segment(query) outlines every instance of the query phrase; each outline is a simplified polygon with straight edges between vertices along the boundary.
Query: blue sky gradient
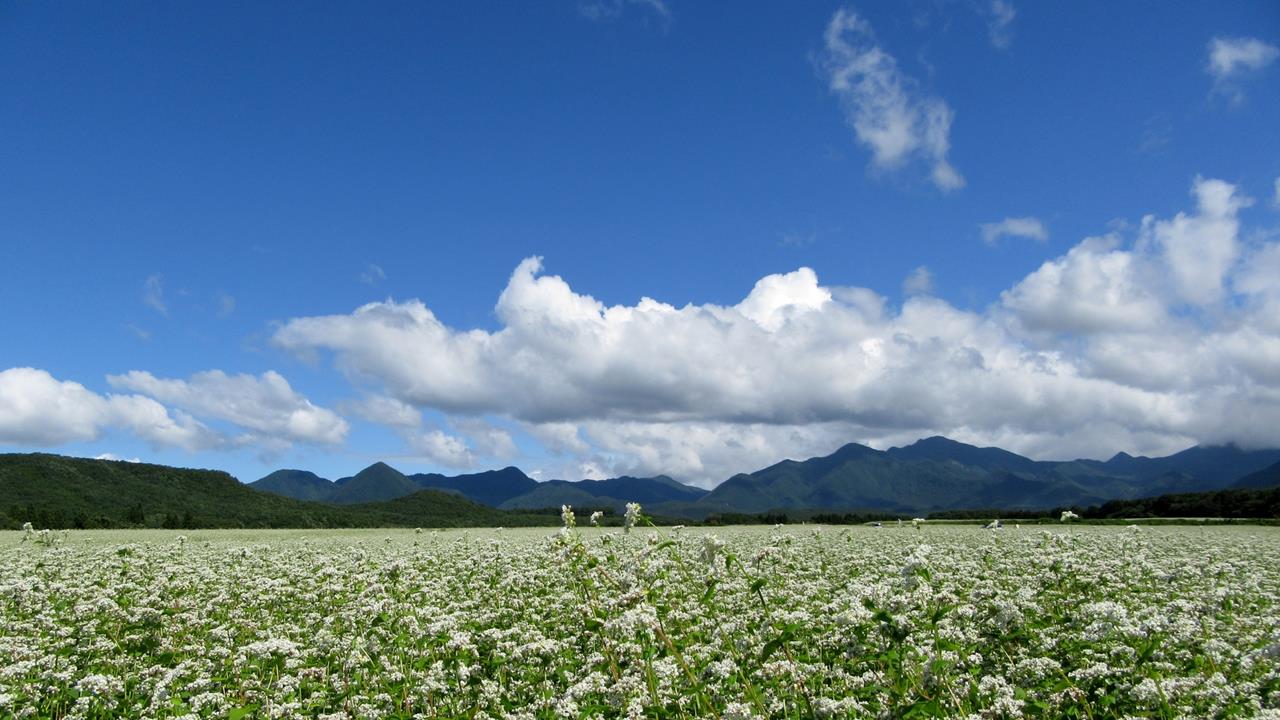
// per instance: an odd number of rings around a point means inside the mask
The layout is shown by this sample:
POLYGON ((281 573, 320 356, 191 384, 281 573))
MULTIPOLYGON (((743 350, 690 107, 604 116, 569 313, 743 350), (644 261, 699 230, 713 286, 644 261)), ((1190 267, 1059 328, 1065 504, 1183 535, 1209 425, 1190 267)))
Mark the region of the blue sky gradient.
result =
MULTIPOLYGON (((725 6, 659 0, 575 3, 15 3, 0 8, 0 447, 225 468, 246 481, 283 465, 349 475, 378 458, 405 469, 446 471, 516 464, 545 478, 664 472, 707 485, 787 456, 825 454, 845 441, 882 446, 937 432, 1043 457, 1169 451, 1198 441, 1280 445, 1280 437, 1219 427, 1214 407, 1247 407, 1256 426, 1280 417, 1280 334, 1267 281, 1280 203, 1280 7, 1273 3, 745 3, 725 6), (352 314, 365 303, 421 301, 445 327, 496 334, 539 313, 569 311, 559 300, 495 309, 519 265, 543 258, 535 277, 559 277, 574 296, 635 308, 644 297, 676 308, 734 308, 768 276, 794 277, 787 292, 810 292, 794 275, 810 267, 834 305, 812 305, 832 325, 802 329, 743 311, 774 342, 669 326, 643 342, 614 325, 603 335, 650 348, 670 341, 670 356, 769 356, 771 371, 707 363, 656 378, 620 359, 581 371, 521 375, 557 356, 535 341, 503 345, 511 356, 451 360, 490 368, 451 387, 515 377, 549 387, 528 394, 449 396, 438 373, 419 382, 402 370, 442 366, 400 356, 392 341, 377 358, 303 330, 294 321, 352 314), (934 390, 869 379, 843 387, 821 374, 851 360, 842 348, 806 380, 843 399, 838 409, 815 409, 820 394, 785 372, 787 347, 821 358, 824 339, 874 355, 864 341, 902 337, 912 296, 998 329, 962 341, 932 325, 912 325, 913 340, 981 354, 989 374, 1001 349, 1069 364, 1072 372, 1111 389, 1077 395, 1078 412, 1062 412, 1040 384, 1006 412, 977 419, 968 375, 933 380, 934 390), (1151 310, 1151 324, 1050 322, 1009 293, 1046 263, 1054 263, 1094 235, 1143 268, 1116 280, 1115 318, 1138 306, 1151 310), (945 157, 964 185, 943 188, 929 174, 936 155, 918 146, 887 166, 852 125, 896 85, 908 109, 946 107, 945 157), (1180 268, 1206 264, 1200 251, 1173 252, 1182 236, 1157 224, 1198 214, 1195 189, 1232 188, 1223 224, 1190 227, 1185 246, 1221 245, 1225 266, 1208 284, 1184 282, 1180 268), (1199 358, 1140 379, 1107 359, 1178 338, 1161 356, 1199 358), (886 321, 854 331, 819 307, 855 306, 849 287, 872 291, 886 321), (761 399, 695 411, 665 397, 736 397, 738 377, 761 399), (188 423, 181 442, 136 419, 156 402, 176 424, 188 423), (1039 237, 996 235, 1006 219, 1036 220, 1039 237), (374 397, 401 403, 399 421, 356 408, 374 397), (872 83, 862 94, 835 88, 842 68, 872 83), (840 16, 851 55, 831 45, 830 28, 840 16), (893 387, 907 413, 865 392, 893 387), (253 381, 236 387, 197 374, 212 371, 253 381), (1168 414, 1167 424, 1138 421, 1143 408, 1168 414), (1133 408, 1117 411, 1115 393, 1136 392, 1133 408), (858 74, 857 63, 880 58, 875 72, 858 74)), ((566 358, 601 352, 596 341, 545 318, 541 336, 573 348, 566 358)))

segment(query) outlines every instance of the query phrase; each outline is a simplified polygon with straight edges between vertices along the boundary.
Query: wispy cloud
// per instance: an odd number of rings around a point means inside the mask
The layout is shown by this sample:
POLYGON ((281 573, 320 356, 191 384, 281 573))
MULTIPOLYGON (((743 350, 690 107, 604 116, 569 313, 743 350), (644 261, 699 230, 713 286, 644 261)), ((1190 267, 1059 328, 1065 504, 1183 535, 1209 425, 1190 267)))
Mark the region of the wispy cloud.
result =
POLYGON ((219 293, 218 300, 218 305, 217 316, 220 318, 225 318, 231 315, 236 310, 236 299, 232 296, 226 293, 219 293))
POLYGON ((1280 48, 1256 38, 1231 38, 1215 37, 1209 43, 1206 70, 1214 79, 1214 92, 1225 96, 1233 102, 1239 104, 1246 97, 1240 83, 1242 76, 1249 72, 1261 70, 1275 61, 1280 55, 1280 48))
POLYGON ((1041 243, 1046 242, 1049 236, 1047 228, 1042 221, 1033 217, 1009 217, 999 222, 982 224, 980 228, 983 241, 989 246, 995 246, 1002 237, 1018 237, 1030 239, 1041 243))
POLYGON ((579 13, 584 17, 590 20, 599 22, 617 20, 629 6, 645 9, 653 13, 665 24, 671 21, 672 15, 669 7, 664 0, 580 0, 578 4, 579 13))
POLYGON ((870 25, 850 9, 839 9, 831 18, 824 35, 825 49, 820 62, 830 90, 842 103, 847 124, 853 129, 858 142, 871 149, 874 167, 883 170, 897 170, 917 159, 930 166, 930 179, 942 191, 952 191, 965 186, 964 178, 948 161, 953 113, 945 101, 920 91, 917 82, 901 71, 895 58, 878 45, 870 25))
POLYGON ((358 277, 359 282, 370 285, 375 285, 386 278, 386 274, 382 267, 376 264, 370 263, 365 268, 358 277))
POLYGON ((783 234, 778 241, 779 247, 796 248, 803 248, 811 246, 817 241, 817 233, 813 232, 802 233, 800 232, 789 232, 783 234))
POLYGON ((1174 132, 1174 127, 1168 115, 1164 113, 1157 113, 1149 118, 1144 122, 1137 149, 1138 154, 1151 155, 1159 155, 1163 153, 1173 140, 1174 132))
POLYGON ((1012 25, 1017 13, 1012 4, 1006 0, 992 0, 987 7, 986 14, 990 41, 995 47, 1003 49, 1009 47, 1012 41, 1012 25))
POLYGON ((168 316, 168 309, 164 299, 163 276, 159 274, 153 274, 145 280, 143 288, 143 302, 147 305, 166 317, 168 316))
POLYGON ((130 323, 123 326, 125 330, 126 330, 140 340, 145 342, 150 340, 152 336, 151 332, 147 330, 130 323))

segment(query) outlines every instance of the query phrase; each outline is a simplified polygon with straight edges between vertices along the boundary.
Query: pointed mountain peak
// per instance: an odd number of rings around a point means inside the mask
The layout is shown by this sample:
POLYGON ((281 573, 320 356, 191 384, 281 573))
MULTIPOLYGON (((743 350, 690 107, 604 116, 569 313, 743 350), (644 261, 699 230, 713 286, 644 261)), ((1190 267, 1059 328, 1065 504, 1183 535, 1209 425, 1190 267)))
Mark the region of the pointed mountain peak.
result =
POLYGON ((837 450, 828 457, 850 458, 868 455, 876 455, 882 452, 868 446, 857 443, 848 443, 837 450))
POLYGON ((940 448, 947 447, 954 448, 958 447, 963 448, 977 448, 975 446, 964 443, 939 435, 929 437, 920 439, 906 447, 935 447, 940 448))
POLYGON ((989 470, 1028 471, 1034 468, 1036 464, 1033 460, 996 447, 980 447, 957 441, 941 436, 932 436, 903 447, 896 447, 889 450, 888 455, 900 460, 954 461, 959 463, 989 470))
POLYGON ((382 461, 379 461, 374 463, 357 473, 355 477, 379 476, 391 474, 403 477, 402 473, 382 461))

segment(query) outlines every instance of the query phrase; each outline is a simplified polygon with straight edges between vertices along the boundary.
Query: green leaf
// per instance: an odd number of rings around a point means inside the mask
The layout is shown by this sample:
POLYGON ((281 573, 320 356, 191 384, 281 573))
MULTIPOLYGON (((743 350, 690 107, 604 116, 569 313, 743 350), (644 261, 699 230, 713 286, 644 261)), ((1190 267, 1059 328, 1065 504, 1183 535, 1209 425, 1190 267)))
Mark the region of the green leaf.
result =
POLYGON ((707 584, 707 588, 702 597, 702 602, 706 602, 712 599, 716 592, 717 581, 711 579, 707 584))
POLYGON ((794 633, 791 629, 787 629, 777 637, 767 642, 762 650, 759 662, 763 663, 779 648, 794 637, 794 633))

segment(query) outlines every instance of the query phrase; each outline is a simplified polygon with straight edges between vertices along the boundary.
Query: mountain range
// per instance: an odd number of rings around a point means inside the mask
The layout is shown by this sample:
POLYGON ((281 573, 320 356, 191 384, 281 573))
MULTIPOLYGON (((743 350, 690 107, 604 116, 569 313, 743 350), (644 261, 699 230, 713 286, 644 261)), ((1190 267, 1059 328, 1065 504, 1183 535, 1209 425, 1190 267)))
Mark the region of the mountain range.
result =
POLYGON ((375 463, 355 475, 331 482, 302 470, 279 470, 249 485, 255 489, 296 499, 336 504, 387 502, 427 489, 457 493, 476 503, 503 510, 535 510, 570 505, 581 508, 610 508, 620 512, 627 501, 641 502, 647 510, 667 516, 700 519, 714 514, 783 511, 872 511, 910 513, 977 508, 1037 509, 1088 505, 1174 493, 1214 491, 1235 487, 1256 489, 1280 484, 1280 450, 1244 450, 1236 446, 1196 446, 1170 456, 1153 458, 1120 453, 1107 460, 1038 461, 998 448, 973 446, 942 437, 929 437, 912 444, 882 451, 851 442, 830 455, 801 461, 785 460, 756 472, 735 475, 709 491, 677 482, 668 476, 537 482, 515 467, 458 476, 431 474, 406 475, 383 463, 375 463))
POLYGON ((626 502, 640 502, 649 516, 719 522, 784 513, 800 518, 834 514, 927 515, 935 512, 952 516, 1061 508, 1093 509, 1092 517, 1183 516, 1280 517, 1280 450, 1243 450, 1235 446, 1195 447, 1167 457, 1136 457, 1122 453, 1107 460, 1037 461, 997 448, 981 448, 938 437, 883 451, 852 443, 827 456, 800 461, 786 460, 752 473, 735 475, 709 491, 682 484, 666 476, 537 482, 514 467, 464 475, 406 474, 379 462, 352 476, 330 481, 305 470, 280 470, 247 485, 225 472, 35 453, 0 455, 0 528, 15 528, 28 521, 39 527, 479 527, 559 524, 559 505, 569 504, 581 511, 612 510, 605 522, 617 524, 626 502))
POLYGON ((446 476, 434 473, 406 475, 382 462, 377 462, 351 476, 329 481, 307 471, 289 469, 279 470, 249 484, 250 488, 296 499, 344 505, 394 500, 427 489, 457 494, 482 505, 507 510, 533 510, 570 505, 622 511, 628 501, 649 504, 667 502, 694 502, 708 491, 680 483, 666 476, 640 478, 627 476, 603 480, 585 480, 577 482, 558 480, 538 482, 514 467, 457 476, 446 476))

